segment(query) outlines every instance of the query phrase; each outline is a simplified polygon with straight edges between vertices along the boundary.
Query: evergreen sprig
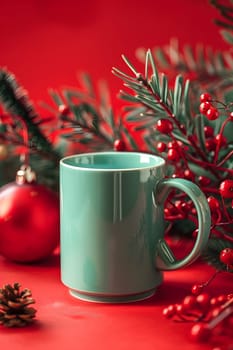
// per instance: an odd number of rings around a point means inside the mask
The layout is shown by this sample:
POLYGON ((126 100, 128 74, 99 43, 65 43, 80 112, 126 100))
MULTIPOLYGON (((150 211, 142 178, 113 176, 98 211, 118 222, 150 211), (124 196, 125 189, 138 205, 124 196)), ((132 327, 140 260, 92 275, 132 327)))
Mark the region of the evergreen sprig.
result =
MULTIPOLYGON (((214 195, 221 203, 219 188, 220 184, 226 179, 233 177, 232 164, 232 128, 231 117, 232 103, 218 101, 213 99, 222 114, 214 123, 213 136, 218 134, 219 138, 228 137, 225 146, 220 146, 220 142, 217 141, 215 148, 210 151, 208 144, 210 138, 205 132, 206 126, 212 130, 212 124, 193 102, 194 97, 200 96, 203 91, 201 87, 197 96, 193 96, 192 83, 178 74, 173 85, 168 81, 168 77, 160 72, 156 65, 152 52, 148 50, 145 56, 144 69, 144 74, 137 70, 132 64, 129 59, 123 56, 123 60, 132 73, 131 76, 113 67, 113 73, 123 80, 124 85, 130 92, 121 91, 120 96, 129 102, 131 107, 127 106, 126 120, 134 125, 135 131, 141 130, 144 141, 150 151, 165 158, 167 162, 168 175, 181 177, 197 182, 207 197, 214 195), (161 120, 172 122, 172 132, 164 132, 156 127, 161 120), (164 143, 164 152, 157 148, 160 143, 164 143), (169 157, 170 149, 177 155, 169 157), (207 185, 201 183, 203 176, 207 185)), ((205 256, 209 258, 212 264, 219 265, 219 256, 222 245, 218 245, 219 239, 230 247, 233 241, 233 237, 230 228, 233 223, 232 214, 227 208, 228 204, 224 202, 221 217, 218 222, 213 221, 211 242, 205 256)), ((190 222, 185 229, 189 228, 189 236, 193 231, 197 223, 196 216, 191 214, 191 209, 184 209, 190 207, 191 203, 189 199, 179 193, 174 192, 168 199, 165 208, 166 218, 177 227, 177 221, 186 219, 190 222), (179 203, 183 203, 183 209, 179 210, 179 203)), ((170 233, 174 229, 174 225, 170 225, 170 233)), ((232 96, 227 90, 228 99, 232 96)), ((200 100, 198 97, 198 105, 200 106, 200 100)))
POLYGON ((13 116, 22 118, 22 120, 26 123, 30 137, 30 144, 32 148, 45 152, 56 159, 60 156, 55 151, 53 146, 42 132, 38 126, 39 119, 31 101, 29 99, 27 93, 19 84, 16 80, 13 74, 3 67, 0 71, 0 101, 4 106, 5 110, 13 116))
MULTIPOLYGON (((226 50, 224 51, 214 50, 210 47, 199 44, 194 48, 188 45, 180 46, 177 38, 173 38, 168 45, 152 48, 151 52, 156 64, 157 69, 162 72, 169 73, 170 78, 178 72, 185 78, 189 78, 193 81, 192 88, 194 93, 202 87, 211 91, 211 93, 218 93, 222 90, 223 78, 224 80, 224 88, 231 86, 233 81, 233 56, 231 52, 226 50)), ((143 48, 136 49, 136 55, 139 61, 143 63, 146 61, 147 50, 143 48)))

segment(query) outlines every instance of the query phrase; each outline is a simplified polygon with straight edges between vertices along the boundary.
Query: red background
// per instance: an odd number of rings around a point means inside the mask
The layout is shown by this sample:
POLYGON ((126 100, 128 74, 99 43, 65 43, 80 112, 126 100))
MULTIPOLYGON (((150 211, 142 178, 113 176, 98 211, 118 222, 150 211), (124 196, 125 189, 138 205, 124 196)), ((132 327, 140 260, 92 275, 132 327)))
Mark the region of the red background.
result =
POLYGON ((211 46, 216 49, 228 47, 223 41, 213 20, 219 13, 205 0, 168 0, 164 1, 150 0, 143 1, 123 0, 112 1, 106 0, 59 0, 31 0, 17 1, 10 0, 1 2, 0 23, 1 48, 0 65, 5 66, 14 73, 19 81, 28 91, 34 102, 48 98, 48 88, 60 88, 64 86, 75 86, 77 82, 77 72, 85 71, 90 73, 94 80, 104 79, 108 81, 114 102, 117 92, 122 86, 122 82, 111 74, 112 65, 127 71, 127 69, 121 58, 122 53, 134 61, 135 51, 138 47, 151 48, 162 45, 168 44, 171 38, 177 37, 181 45, 189 43, 193 45, 200 43, 211 46))
MULTIPOLYGON (((124 70, 125 66, 121 59, 122 52, 133 60, 135 51, 139 47, 151 48, 169 43, 170 38, 177 37, 181 45, 202 43, 211 46, 215 49, 222 49, 229 46, 223 42, 217 27, 213 23, 213 18, 217 15, 217 11, 209 5, 207 0, 148 0, 144 1, 128 0, 64 0, 29 0, 13 1, 7 0, 1 2, 0 13, 0 65, 5 66, 13 72, 35 102, 48 98, 48 88, 59 88, 63 86, 76 86, 77 72, 88 71, 95 80, 104 78, 108 81, 113 99, 117 101, 115 96, 122 85, 121 81, 112 75, 111 68, 115 66, 124 70)), ((165 320, 162 316, 163 307, 175 302, 179 302, 190 290, 192 285, 208 279, 212 273, 212 269, 198 265, 177 272, 165 274, 165 281, 155 297, 140 304, 116 306, 110 305, 89 304, 71 298, 66 288, 61 284, 58 258, 42 265, 17 265, 0 258, 1 279, 0 284, 18 281, 25 287, 32 289, 38 311, 38 322, 31 328, 13 330, 1 328, 0 341, 2 347, 10 347, 18 350, 25 349, 76 349, 85 350, 94 348, 103 350, 112 349, 128 350, 135 349, 149 349, 167 350, 185 348, 192 350, 211 349, 211 345, 194 344, 189 340, 190 324, 179 324, 165 320)), ((232 287, 232 280, 224 275, 214 283, 211 290, 217 293, 230 292, 232 287)))

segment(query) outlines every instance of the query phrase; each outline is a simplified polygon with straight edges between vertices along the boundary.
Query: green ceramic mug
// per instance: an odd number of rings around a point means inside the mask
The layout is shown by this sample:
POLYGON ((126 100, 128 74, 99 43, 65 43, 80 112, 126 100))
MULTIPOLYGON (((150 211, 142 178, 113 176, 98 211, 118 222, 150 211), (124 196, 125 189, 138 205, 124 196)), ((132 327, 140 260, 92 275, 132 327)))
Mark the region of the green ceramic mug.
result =
POLYGON ((165 178, 165 161, 160 157, 143 153, 127 152, 101 152, 69 156, 62 159, 60 163, 61 234, 61 275, 62 281, 69 289, 71 294, 78 298, 90 301, 105 302, 126 302, 144 299, 154 294, 156 287, 162 283, 163 277, 163 270, 174 270, 190 264, 197 259, 208 240, 210 228, 210 211, 206 198, 199 188, 193 183, 183 179, 173 178, 169 179, 165 178), (164 217, 163 212, 165 199, 172 187, 185 192, 194 203, 197 213, 199 230, 192 251, 183 259, 177 260, 164 239, 164 217))

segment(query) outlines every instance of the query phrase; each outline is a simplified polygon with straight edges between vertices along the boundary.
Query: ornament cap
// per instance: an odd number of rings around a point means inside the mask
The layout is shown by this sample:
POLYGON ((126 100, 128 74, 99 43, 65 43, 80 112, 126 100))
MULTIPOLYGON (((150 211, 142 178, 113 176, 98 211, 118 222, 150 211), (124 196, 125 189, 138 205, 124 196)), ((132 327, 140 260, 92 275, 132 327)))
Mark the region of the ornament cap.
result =
POLYGON ((31 167, 27 166, 23 166, 17 171, 16 176, 16 180, 15 180, 18 185, 22 185, 26 183, 32 183, 36 181, 36 175, 34 171, 32 171, 31 167))

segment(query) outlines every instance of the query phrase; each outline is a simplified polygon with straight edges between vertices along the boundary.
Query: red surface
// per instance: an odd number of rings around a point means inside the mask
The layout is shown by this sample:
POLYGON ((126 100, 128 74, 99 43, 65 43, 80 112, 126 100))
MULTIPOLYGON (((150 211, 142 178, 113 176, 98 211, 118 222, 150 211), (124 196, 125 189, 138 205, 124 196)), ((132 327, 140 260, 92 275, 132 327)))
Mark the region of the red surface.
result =
MULTIPOLYGON (((59 257, 55 256, 45 263, 34 265, 19 265, 0 258, 1 284, 7 283, 20 282, 22 287, 31 289, 36 302, 35 306, 38 310, 36 323, 28 328, 16 329, 7 329, 1 326, 0 331, 0 343, 2 348, 8 348, 16 350, 27 349, 39 350, 50 349, 62 350, 67 348, 71 350, 87 350, 91 349, 102 350, 140 350, 144 349, 173 350, 179 349, 204 350, 212 349, 211 345, 202 345, 193 343, 189 337, 191 323, 176 323, 163 317, 162 312, 164 306, 181 301, 184 296, 188 294, 193 284, 205 281, 212 275, 213 269, 205 265, 196 264, 191 267, 175 272, 167 272, 163 284, 151 299, 135 303, 114 305, 91 303, 81 301, 70 296, 67 289, 60 281, 59 257)), ((221 274, 209 288, 208 292, 219 294, 232 292, 232 274, 221 274)))

